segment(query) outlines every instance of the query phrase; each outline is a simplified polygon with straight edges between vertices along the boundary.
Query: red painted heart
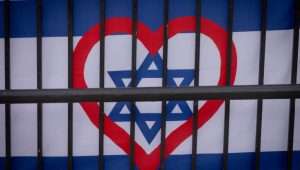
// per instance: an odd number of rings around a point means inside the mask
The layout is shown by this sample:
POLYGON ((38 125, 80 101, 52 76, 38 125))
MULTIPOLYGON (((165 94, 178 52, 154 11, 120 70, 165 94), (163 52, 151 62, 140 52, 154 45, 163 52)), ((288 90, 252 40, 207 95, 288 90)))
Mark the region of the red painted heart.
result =
MULTIPOLYGON (((74 51, 73 87, 81 89, 88 88, 84 76, 84 68, 88 55, 92 48, 99 40, 100 25, 96 25, 83 35, 83 36, 78 43, 74 51)), ((201 33, 209 37, 216 45, 220 55, 220 59, 221 63, 220 68, 220 76, 218 82, 218 86, 224 86, 226 79, 226 62, 227 32, 213 22, 202 17, 200 21, 202 26, 201 33)), ((153 32, 145 25, 142 23, 138 23, 138 31, 137 38, 141 41, 151 54, 155 54, 163 44, 163 27, 160 27, 157 31, 153 32)), ((104 118, 104 134, 108 137, 124 151, 124 152, 129 153, 129 145, 130 137, 126 131, 119 126, 106 115, 104 118)), ((165 158, 169 156, 176 147, 192 134, 192 117, 191 117, 184 123, 173 131, 166 137, 165 158)), ((159 157, 160 151, 158 146, 148 155, 143 148, 139 144, 135 142, 135 162, 137 167, 141 170, 155 170, 159 165, 159 157)), ((169 22, 169 27, 168 37, 170 38, 179 33, 188 32, 195 32, 195 18, 191 16, 192 17, 185 17, 177 18, 169 22)), ((120 34, 131 34, 131 18, 112 18, 106 21, 106 31, 105 35, 120 34)), ((199 109, 198 128, 199 128, 211 118, 223 103, 223 100, 209 100, 199 109)), ((81 102, 80 104, 93 124, 98 127, 98 115, 99 109, 96 102, 81 102)), ((232 52, 231 84, 233 84, 236 74, 237 56, 235 47, 233 43, 232 52)))

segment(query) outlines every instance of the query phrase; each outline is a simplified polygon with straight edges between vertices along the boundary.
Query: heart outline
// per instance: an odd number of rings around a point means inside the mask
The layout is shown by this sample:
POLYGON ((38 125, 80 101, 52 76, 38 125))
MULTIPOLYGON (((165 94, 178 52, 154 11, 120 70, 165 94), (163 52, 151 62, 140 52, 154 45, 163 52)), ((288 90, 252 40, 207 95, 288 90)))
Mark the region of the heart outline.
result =
MULTIPOLYGON (((84 68, 89 52, 100 39, 99 33, 101 28, 100 24, 97 24, 87 31, 79 41, 74 50, 73 57, 73 88, 80 88, 78 89, 88 88, 84 78, 84 68)), ((227 36, 226 31, 212 21, 202 17, 200 20, 202 26, 201 33, 207 35, 216 45, 219 51, 221 60, 220 73, 220 77, 218 82, 218 86, 225 86, 226 78, 226 58, 227 36)), ((156 53, 163 44, 163 28, 162 26, 153 32, 147 26, 140 22, 138 22, 137 27, 138 32, 137 37, 144 45, 148 49, 150 54, 156 53)), ((127 132, 115 123, 106 115, 104 117, 104 134, 108 137, 126 153, 129 154, 130 150, 130 137, 127 132)), ((180 144, 192 134, 192 115, 189 119, 169 134, 166 138, 164 159, 166 159, 180 144)), ((160 162, 159 158, 160 150, 159 145, 148 155, 139 144, 135 142, 135 165, 141 170, 153 170, 158 168, 160 162)), ((126 17, 114 17, 106 20, 105 36, 116 34, 131 34, 131 28, 132 22, 130 18, 126 17)), ((187 16, 185 17, 175 18, 169 22, 168 39, 179 33, 190 32, 195 32, 195 17, 191 16, 187 16)), ((198 129, 212 117, 224 102, 223 100, 208 100, 198 111, 198 129)), ((91 122, 98 128, 99 112, 99 108, 97 102, 81 102, 80 104, 88 116, 91 122)), ((231 75, 231 79, 230 84, 233 85, 235 79, 237 67, 237 55, 234 43, 232 41, 232 52, 231 75)))

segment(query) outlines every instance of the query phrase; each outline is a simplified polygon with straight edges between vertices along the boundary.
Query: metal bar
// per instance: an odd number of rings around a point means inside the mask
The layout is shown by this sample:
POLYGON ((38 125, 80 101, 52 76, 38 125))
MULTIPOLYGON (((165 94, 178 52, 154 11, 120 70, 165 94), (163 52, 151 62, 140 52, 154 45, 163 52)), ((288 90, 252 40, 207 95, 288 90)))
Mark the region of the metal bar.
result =
MULTIPOLYGON (((99 33, 100 35, 100 69, 99 86, 100 88, 104 88, 105 82, 104 84, 105 66, 105 41, 106 13, 105 7, 106 5, 106 1, 104 0, 100 0, 100 17, 101 28, 99 33)), ((104 103, 105 102, 101 101, 99 103, 99 161, 98 159, 99 165, 99 170, 104 170, 105 166, 104 168, 104 103)))
MULTIPOLYGON (((67 15, 68 19, 67 23, 68 39, 68 88, 71 89, 72 87, 72 78, 73 74, 72 73, 73 67, 73 63, 72 59, 73 55, 73 0, 68 0, 67 3, 67 15)), ((73 168, 73 102, 72 104, 69 100, 68 103, 68 160, 67 164, 68 170, 72 170, 73 168)))
MULTIPOLYGON (((131 43, 132 48, 132 52, 131 75, 131 82, 130 87, 135 87, 137 86, 136 77, 136 70, 137 50, 137 29, 138 9, 138 0, 132 0, 132 28, 131 32, 132 36, 132 45, 131 43)), ((135 101, 134 101, 130 103, 130 108, 131 112, 130 117, 130 155, 129 153, 130 159, 130 166, 129 164, 130 170, 134 170, 135 168, 134 162, 135 156, 135 144, 134 146, 135 140, 135 129, 136 113, 134 108, 135 106, 135 101)))
MULTIPOLYGON (((293 39, 292 60, 291 79, 291 84, 293 85, 297 84, 297 72, 298 62, 299 34, 299 29, 300 9, 300 5, 299 1, 295 1, 294 16, 294 22, 293 39)), ((287 156, 287 170, 292 170, 293 168, 293 157, 294 133, 295 113, 295 99, 293 96, 290 100, 289 122, 288 139, 288 144, 287 151, 288 149, 287 156)))
MULTIPOLYGON (((4 3, 4 15, 3 13, 4 19, 4 39, 5 67, 5 90, 9 90, 11 85, 10 84, 10 35, 10 4, 9 0, 5 0, 4 3)), ((11 168, 11 106, 9 103, 5 103, 5 150, 6 148, 5 155, 5 168, 6 170, 10 170, 11 168)))
MULTIPOLYGON (((42 89, 42 1, 40 0, 36 0, 36 33, 37 55, 37 89, 42 89)), ((42 103, 38 102, 37 105, 37 169, 42 170, 43 168, 43 157, 42 159, 43 153, 43 142, 42 138, 43 134, 42 133, 43 129, 42 124, 43 123, 42 120, 43 113, 42 108, 42 103)))
POLYGON ((24 90, 0 90, 0 103, 34 103, 38 102, 49 103, 75 102, 88 101, 97 101, 101 100, 106 102, 119 101, 148 101, 171 100, 191 100, 222 99, 228 98, 233 99, 255 99, 259 98, 270 99, 282 99, 294 97, 295 98, 300 98, 300 85, 265 85, 263 86, 253 85, 247 86, 222 86, 224 87, 216 86, 186 87, 169 87, 165 88, 155 87, 133 88, 110 88, 100 89, 96 88, 82 89, 53 89, 31 90, 32 89, 24 90))
MULTIPOLYGON (((194 87, 198 87, 199 85, 199 78, 200 58, 200 32, 201 27, 200 23, 201 13, 201 0, 196 0, 195 3, 195 24, 196 28, 195 35, 195 56, 194 75, 194 87)), ((193 113, 192 140, 192 157, 191 168, 192 170, 196 170, 197 168, 197 151, 198 125, 198 100, 194 100, 193 103, 193 113)))
MULTIPOLYGON (((167 71, 168 67, 168 31, 169 11, 169 0, 164 0, 164 9, 163 24, 164 22, 163 31, 163 63, 162 82, 162 86, 163 88, 167 87, 167 79, 168 75, 167 71)), ((161 127, 161 134, 160 153, 160 170, 164 170, 165 168, 165 162, 164 158, 165 152, 165 148, 166 128, 167 110, 166 108, 167 102, 166 100, 162 100, 162 106, 161 123, 160 121, 161 127)))
MULTIPOLYGON (((227 40, 227 47, 226 54, 227 58, 226 71, 226 86, 232 86, 230 85, 231 77, 231 72, 232 52, 232 35, 233 27, 234 7, 234 0, 228 0, 227 23, 227 35, 228 33, 227 40)), ((230 100, 229 98, 225 98, 225 110, 224 125, 224 129, 223 148, 223 169, 226 170, 228 169, 228 153, 229 137, 229 133, 230 113, 230 100)))
MULTIPOLYGON (((264 74, 265 56, 266 40, 267 20, 267 6, 268 1, 266 0, 261 0, 261 24, 260 49, 260 55, 258 79, 258 85, 263 85, 264 83, 264 74)), ((255 149, 255 166, 257 170, 261 169, 260 168, 260 162, 261 142, 261 136, 262 120, 262 116, 263 102, 262 98, 258 98, 257 105, 257 110, 256 129, 256 137, 255 142, 256 140, 255 149)))

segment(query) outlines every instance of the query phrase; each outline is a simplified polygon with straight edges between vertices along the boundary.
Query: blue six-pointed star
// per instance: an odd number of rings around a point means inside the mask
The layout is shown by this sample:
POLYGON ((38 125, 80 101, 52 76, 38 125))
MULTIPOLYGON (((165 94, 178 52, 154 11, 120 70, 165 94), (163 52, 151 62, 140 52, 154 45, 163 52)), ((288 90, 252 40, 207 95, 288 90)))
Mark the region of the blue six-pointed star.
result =
MULTIPOLYGON (((116 122, 126 122, 130 121, 130 113, 123 113, 124 110, 128 110, 132 109, 136 114, 136 123, 140 129, 148 143, 151 143, 154 138, 160 129, 160 119, 161 113, 142 113, 139 108, 135 105, 131 106, 129 102, 117 102, 114 106, 109 115, 112 120, 116 122), (147 122, 153 122, 150 126, 147 122)), ((163 62, 161 56, 157 53, 156 55, 152 55, 148 54, 143 62, 137 70, 137 74, 136 85, 139 86, 139 84, 143 79, 150 78, 162 78, 163 62)), ((167 121, 178 121, 185 120, 192 115, 192 112, 186 101, 168 101, 166 106, 167 116, 167 121)), ((168 74, 167 81, 167 86, 170 87, 185 86, 189 86, 193 82, 194 74, 193 69, 169 69, 167 73, 168 74)), ((120 71, 107 71, 117 88, 123 88, 131 86, 131 82, 127 83, 126 84, 125 80, 130 80, 131 76, 131 70, 124 70, 120 71)))

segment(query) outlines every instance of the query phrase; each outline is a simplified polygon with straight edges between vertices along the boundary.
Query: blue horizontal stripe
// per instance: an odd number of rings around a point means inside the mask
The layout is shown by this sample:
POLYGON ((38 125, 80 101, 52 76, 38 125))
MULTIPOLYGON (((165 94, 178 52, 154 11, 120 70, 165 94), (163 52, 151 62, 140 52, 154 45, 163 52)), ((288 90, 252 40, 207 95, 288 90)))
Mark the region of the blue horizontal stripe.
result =
MULTIPOLYGON (((10 6, 11 24, 11 36, 16 37, 28 37, 35 36, 35 0, 25 0, 23 1, 12 1, 10 6)), ((67 9, 66 0, 43 0, 43 36, 67 36, 67 9)), ((252 31, 259 30, 260 26, 260 0, 235 0, 234 9, 234 31, 252 31)), ((91 0, 87 1, 83 0, 74 0, 74 35, 81 35, 85 32, 92 26, 99 22, 99 0, 91 0)), ((268 14, 268 30, 288 29, 292 28, 293 22, 293 14, 294 0, 274 0, 269 1, 268 14)), ((163 22, 163 0, 139 0, 139 20, 146 24, 153 30, 157 29, 163 22)), ((212 20, 224 28, 226 28, 227 10, 227 0, 202 0, 202 12, 203 16, 212 20)), ((195 14, 194 0, 170 0, 170 19, 176 18, 182 16, 190 16, 195 14)), ((131 0, 109 0, 107 3, 106 14, 108 18, 124 16, 129 17, 131 16, 131 0)), ((3 37, 3 15, 0 15, 0 37, 3 37)), ((3 1, 0 1, 0 13, 3 14, 3 1)))
MULTIPOLYGON (((287 152, 261 152, 261 170, 282 170, 286 169, 286 156, 287 152)), ((255 153, 233 153, 229 155, 229 170, 250 170, 255 169, 255 153)), ((222 169, 222 154, 202 154, 197 156, 197 169, 213 170, 217 170, 222 169)), ((187 170, 191 169, 191 155, 179 155, 175 156, 171 156, 167 159, 166 166, 168 170, 178 169, 183 170, 187 170)), ((129 158, 126 156, 105 156, 105 169, 110 170, 125 170, 129 169, 129 158)), ((74 158, 74 170, 88 170, 97 169, 98 165, 98 160, 96 156, 78 156, 74 158)), ((36 157, 14 157, 12 161, 13 165, 13 170, 36 170, 36 157)), ((67 170, 67 157, 44 157, 44 166, 45 170, 67 170)), ((299 170, 300 164, 300 151, 294 152, 293 166, 293 170, 299 170)), ((2 156, 0 159, 0 169, 4 169, 4 159, 2 156)))

